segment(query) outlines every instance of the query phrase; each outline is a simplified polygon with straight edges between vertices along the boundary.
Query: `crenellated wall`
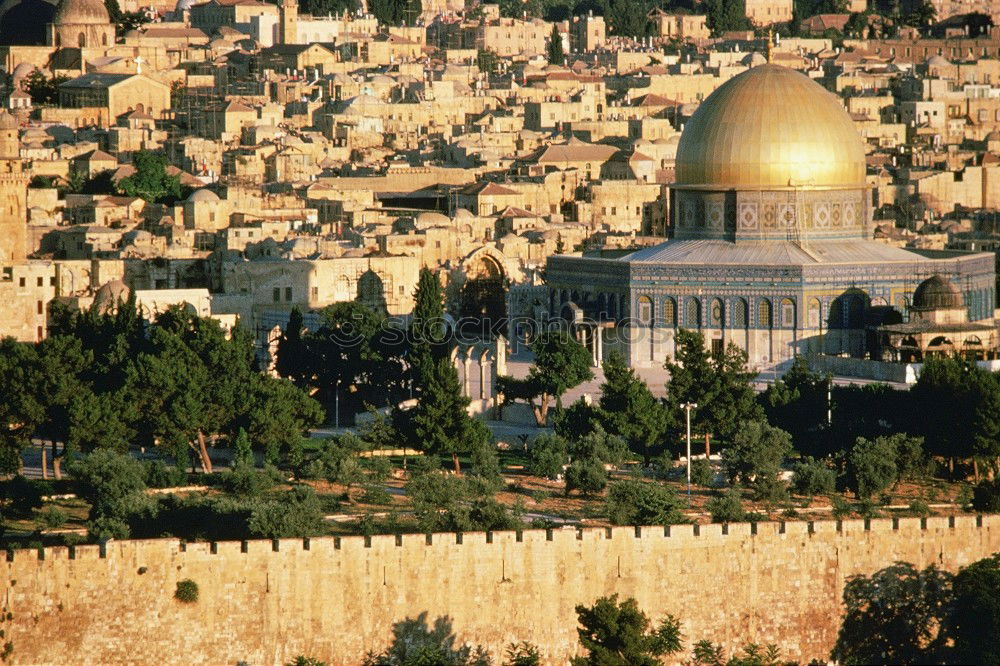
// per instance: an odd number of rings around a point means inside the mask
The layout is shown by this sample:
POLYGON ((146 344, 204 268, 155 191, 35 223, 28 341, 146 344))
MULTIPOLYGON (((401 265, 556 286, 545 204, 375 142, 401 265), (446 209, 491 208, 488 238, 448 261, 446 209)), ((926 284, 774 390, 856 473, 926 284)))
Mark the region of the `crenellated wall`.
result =
POLYGON ((564 663, 577 645, 575 605, 612 593, 634 598, 653 617, 669 612, 681 618, 688 643, 705 638, 733 647, 748 641, 780 644, 784 657, 804 662, 828 656, 839 625, 840 597, 846 576, 873 572, 896 561, 955 569, 1000 550, 1000 516, 961 516, 952 518, 862 520, 661 527, 390 536, 183 544, 174 539, 110 542, 106 545, 13 552, 0 564, 4 589, 1 606, 14 620, 2 624, 14 645, 13 664, 274 664, 303 653, 336 664, 358 664, 364 652, 385 646, 392 622, 427 611, 431 618, 449 614, 461 639, 485 645, 498 655, 509 641, 526 640, 539 644, 549 663, 564 663), (192 578, 201 589, 198 602, 186 605, 173 599, 176 582, 192 578))

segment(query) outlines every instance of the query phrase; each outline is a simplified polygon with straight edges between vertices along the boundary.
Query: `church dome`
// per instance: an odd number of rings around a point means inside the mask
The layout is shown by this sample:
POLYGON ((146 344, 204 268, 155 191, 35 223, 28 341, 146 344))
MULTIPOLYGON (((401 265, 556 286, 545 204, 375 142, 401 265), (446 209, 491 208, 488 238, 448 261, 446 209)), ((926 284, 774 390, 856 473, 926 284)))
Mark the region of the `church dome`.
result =
POLYGON ((203 188, 194 191, 188 197, 187 202, 194 202, 192 203, 204 202, 208 203, 220 201, 219 197, 211 190, 207 188, 203 188))
POLYGON ((93 302, 93 306, 98 312, 103 314, 114 311, 119 305, 128 302, 130 291, 126 284, 121 280, 111 280, 98 289, 93 302))
POLYGON ((111 22, 107 9, 101 0, 61 0, 51 22, 56 25, 97 24, 105 25, 111 22))
POLYGON ((864 188, 866 169, 864 144, 841 102, 817 83, 797 71, 768 63, 751 69, 731 79, 716 90, 698 107, 683 131, 676 156, 676 183, 707 188, 775 189, 797 186, 813 188, 864 188))
POLYGON ((921 283, 914 292, 913 301, 913 308, 919 310, 930 310, 960 308, 964 306, 964 300, 961 293, 951 281, 939 274, 935 274, 921 283))

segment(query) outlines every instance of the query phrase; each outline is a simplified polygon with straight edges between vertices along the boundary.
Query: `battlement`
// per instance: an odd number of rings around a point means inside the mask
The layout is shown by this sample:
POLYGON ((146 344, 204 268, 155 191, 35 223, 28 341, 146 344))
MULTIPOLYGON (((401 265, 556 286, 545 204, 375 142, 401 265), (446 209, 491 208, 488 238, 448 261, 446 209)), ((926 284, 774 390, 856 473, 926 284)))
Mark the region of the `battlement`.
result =
POLYGON ((417 549, 449 552, 458 547, 474 548, 500 544, 521 544, 614 541, 633 539, 662 540, 679 547, 706 540, 747 537, 785 537, 835 534, 841 538, 868 537, 873 534, 900 532, 995 529, 1000 527, 1000 515, 960 515, 946 516, 807 521, 785 521, 719 524, 590 528, 564 529, 535 529, 489 532, 413 534, 337 537, 319 537, 188 543, 175 538, 140 540, 110 541, 102 544, 6 550, 6 563, 97 560, 120 556, 127 551, 183 557, 254 555, 300 551, 354 554, 368 550, 379 552, 400 549, 405 552, 417 549))
POLYGON ((9 631, 16 663, 64 663, 70 654, 78 663, 283 663, 302 653, 333 663, 355 664, 366 651, 384 648, 394 622, 426 612, 430 618, 449 616, 460 639, 484 645, 498 656, 510 641, 528 640, 539 645, 547 663, 562 663, 577 650, 575 606, 611 593, 633 598, 654 618, 669 612, 680 618, 688 641, 708 639, 731 648, 748 641, 779 644, 785 658, 801 661, 827 658, 839 625, 840 598, 847 576, 875 571, 898 561, 953 570, 1000 550, 1000 515, 778 522, 393 535, 184 543, 176 539, 112 541, 103 544, 11 551, 0 562, 5 588, 3 610, 15 616, 9 631), (199 601, 185 604, 173 598, 177 583, 188 578, 199 586, 199 601))

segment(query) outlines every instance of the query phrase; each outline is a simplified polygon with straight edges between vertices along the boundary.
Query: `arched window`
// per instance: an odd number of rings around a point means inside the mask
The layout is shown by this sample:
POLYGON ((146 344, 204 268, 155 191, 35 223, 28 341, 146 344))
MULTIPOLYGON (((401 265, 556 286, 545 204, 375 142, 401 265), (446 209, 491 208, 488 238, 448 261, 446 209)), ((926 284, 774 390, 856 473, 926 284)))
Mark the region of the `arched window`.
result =
POLYGON ((677 309, 675 299, 668 297, 663 300, 662 317, 665 327, 676 327, 677 323, 677 309))
POLYGON ((78 36, 78 45, 81 49, 82 48, 86 47, 86 38, 85 34, 81 32, 78 36))
POLYGON ((107 34, 102 34, 101 39, 102 46, 107 46, 107 34))
POLYGON ((687 299, 685 306, 685 327, 691 329, 700 329, 701 325, 701 310, 700 303, 697 298, 692 297, 687 299))
POLYGON ((709 316, 710 320, 710 327, 716 329, 723 328, 724 324, 724 307, 722 301, 716 297, 711 303, 709 316))
POLYGON ((820 300, 818 298, 814 298, 809 301, 808 312, 808 327, 815 330, 821 328, 821 314, 822 308, 820 300))
POLYGON ((641 296, 638 300, 638 317, 640 325, 647 326, 651 326, 653 319, 653 307, 651 299, 646 296, 641 296))
POLYGON ((772 309, 770 301, 766 299, 760 299, 758 307, 758 328, 771 329, 773 320, 772 317, 772 309))
POLYGON ((781 326, 788 329, 795 328, 796 320, 794 302, 790 299, 786 298, 781 301, 781 326))
POLYGON ((733 301, 732 308, 732 326, 735 328, 746 328, 748 323, 748 306, 746 301, 742 298, 738 298, 733 301))

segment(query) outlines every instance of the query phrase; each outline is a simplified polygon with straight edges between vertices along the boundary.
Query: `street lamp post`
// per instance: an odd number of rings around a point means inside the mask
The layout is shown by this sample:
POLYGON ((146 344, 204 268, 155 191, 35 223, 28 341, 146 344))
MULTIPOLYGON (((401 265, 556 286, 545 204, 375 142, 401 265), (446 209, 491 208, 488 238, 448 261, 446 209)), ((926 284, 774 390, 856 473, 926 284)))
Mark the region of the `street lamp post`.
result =
POLYGON ((698 407, 697 403, 687 402, 680 405, 686 412, 686 435, 687 457, 687 492, 690 502, 691 486, 691 410, 698 407))
POLYGON ((336 383, 335 396, 335 428, 339 429, 340 426, 339 421, 339 392, 341 381, 339 378, 336 383))

